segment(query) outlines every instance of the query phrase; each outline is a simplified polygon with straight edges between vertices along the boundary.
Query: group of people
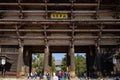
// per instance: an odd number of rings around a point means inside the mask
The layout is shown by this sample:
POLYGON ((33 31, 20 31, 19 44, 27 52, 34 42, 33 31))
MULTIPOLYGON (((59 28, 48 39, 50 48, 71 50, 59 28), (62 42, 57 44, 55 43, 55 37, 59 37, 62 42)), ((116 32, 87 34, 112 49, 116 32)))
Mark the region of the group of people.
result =
MULTIPOLYGON (((63 78, 66 79, 70 80, 70 76, 69 72, 65 72, 59 71, 55 73, 53 73, 53 77, 52 80, 63 80, 63 78)), ((51 80, 49 73, 47 71, 46 76, 46 80, 51 80)))
POLYGON ((28 80, 29 79, 35 80, 38 76, 40 80, 44 79, 42 80, 46 79, 45 80, 62 80, 64 79, 62 78, 70 80, 70 76, 69 72, 65 72, 59 71, 55 73, 53 73, 53 75, 52 79, 51 78, 51 76, 49 72, 45 72, 47 73, 44 75, 40 72, 38 75, 38 73, 34 71, 35 72, 31 72, 28 76, 28 80))
POLYGON ((42 72, 38 73, 34 71, 32 71, 32 72, 28 74, 28 79, 30 79, 35 80, 38 76, 40 79, 41 80, 43 79, 43 74, 41 73, 42 72))
POLYGON ((70 80, 70 73, 68 72, 64 72, 60 71, 57 73, 55 74, 57 75, 59 80, 64 80, 62 78, 69 80, 70 80))
POLYGON ((28 75, 28 79, 36 79, 38 75, 37 72, 33 71, 29 74, 28 75))

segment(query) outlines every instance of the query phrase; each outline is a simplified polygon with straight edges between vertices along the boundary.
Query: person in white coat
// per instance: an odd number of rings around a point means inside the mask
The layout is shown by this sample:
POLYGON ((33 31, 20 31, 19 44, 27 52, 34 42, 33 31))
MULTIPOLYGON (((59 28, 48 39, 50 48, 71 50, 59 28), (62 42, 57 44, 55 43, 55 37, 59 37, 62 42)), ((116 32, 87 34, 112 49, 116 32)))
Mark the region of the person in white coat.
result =
POLYGON ((58 80, 58 78, 55 74, 54 72, 53 74, 53 80, 58 80))

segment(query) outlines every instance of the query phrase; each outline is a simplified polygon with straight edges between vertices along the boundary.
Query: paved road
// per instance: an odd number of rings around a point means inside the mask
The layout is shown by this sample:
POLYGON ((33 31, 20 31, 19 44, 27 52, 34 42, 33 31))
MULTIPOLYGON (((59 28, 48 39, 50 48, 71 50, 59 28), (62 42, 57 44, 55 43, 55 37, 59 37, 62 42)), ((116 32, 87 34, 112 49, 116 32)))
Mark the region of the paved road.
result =
MULTIPOLYGON (((25 77, 21 78, 17 79, 19 78, 10 77, 4 78, 0 77, 0 80, 39 80, 38 76, 36 79, 29 79, 25 77)), ((70 80, 88 80, 84 78, 81 79, 75 78, 70 80)), ((115 80, 115 78, 104 78, 104 80, 115 80)), ((87 79, 90 80, 98 80, 100 79, 96 79, 90 78, 92 79, 87 79)), ((61 80, 65 80, 63 77, 61 80)))

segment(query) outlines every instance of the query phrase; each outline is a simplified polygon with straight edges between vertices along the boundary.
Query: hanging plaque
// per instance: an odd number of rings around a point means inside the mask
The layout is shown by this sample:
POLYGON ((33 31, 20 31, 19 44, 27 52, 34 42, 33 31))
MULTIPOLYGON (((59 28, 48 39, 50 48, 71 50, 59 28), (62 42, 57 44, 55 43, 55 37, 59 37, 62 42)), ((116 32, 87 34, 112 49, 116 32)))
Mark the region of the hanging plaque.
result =
POLYGON ((51 19, 68 19, 68 14, 66 13, 50 13, 50 15, 49 15, 51 19))

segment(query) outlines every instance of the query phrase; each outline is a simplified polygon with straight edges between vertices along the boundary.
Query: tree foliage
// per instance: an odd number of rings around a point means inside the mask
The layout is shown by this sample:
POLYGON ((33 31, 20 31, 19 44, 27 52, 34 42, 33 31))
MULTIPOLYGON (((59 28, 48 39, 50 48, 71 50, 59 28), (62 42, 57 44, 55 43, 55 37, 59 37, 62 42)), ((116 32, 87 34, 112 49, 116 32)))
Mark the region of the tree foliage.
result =
POLYGON ((52 71, 55 72, 56 72, 56 70, 55 59, 56 58, 52 57, 52 71))
MULTIPOLYGON (((36 53, 34 55, 33 53, 32 64, 32 69, 36 71, 37 73, 42 72, 43 72, 44 68, 44 54, 36 53)), ((56 58, 52 57, 52 71, 55 72, 56 72, 55 59, 56 58)))
POLYGON ((64 55, 64 58, 62 59, 61 70, 63 71, 67 71, 67 62, 66 64, 67 59, 67 55, 64 55))
MULTIPOLYGON (((75 73, 78 74, 78 72, 86 72, 87 68, 86 67, 86 58, 78 54, 75 56, 74 55, 75 60, 74 58, 75 62, 75 73)), ((67 63, 66 62, 70 60, 67 60, 67 56, 66 54, 62 60, 62 64, 61 68, 63 71, 67 71, 67 63)))
POLYGON ((43 72, 44 60, 44 54, 36 53, 37 54, 33 54, 32 63, 32 70, 33 68, 36 72, 40 73, 38 72, 43 72))
POLYGON ((86 72, 87 68, 86 67, 86 58, 78 54, 77 55, 76 57, 75 55, 75 68, 76 66, 75 71, 77 75, 78 73, 79 72, 84 72, 82 73, 86 72))

